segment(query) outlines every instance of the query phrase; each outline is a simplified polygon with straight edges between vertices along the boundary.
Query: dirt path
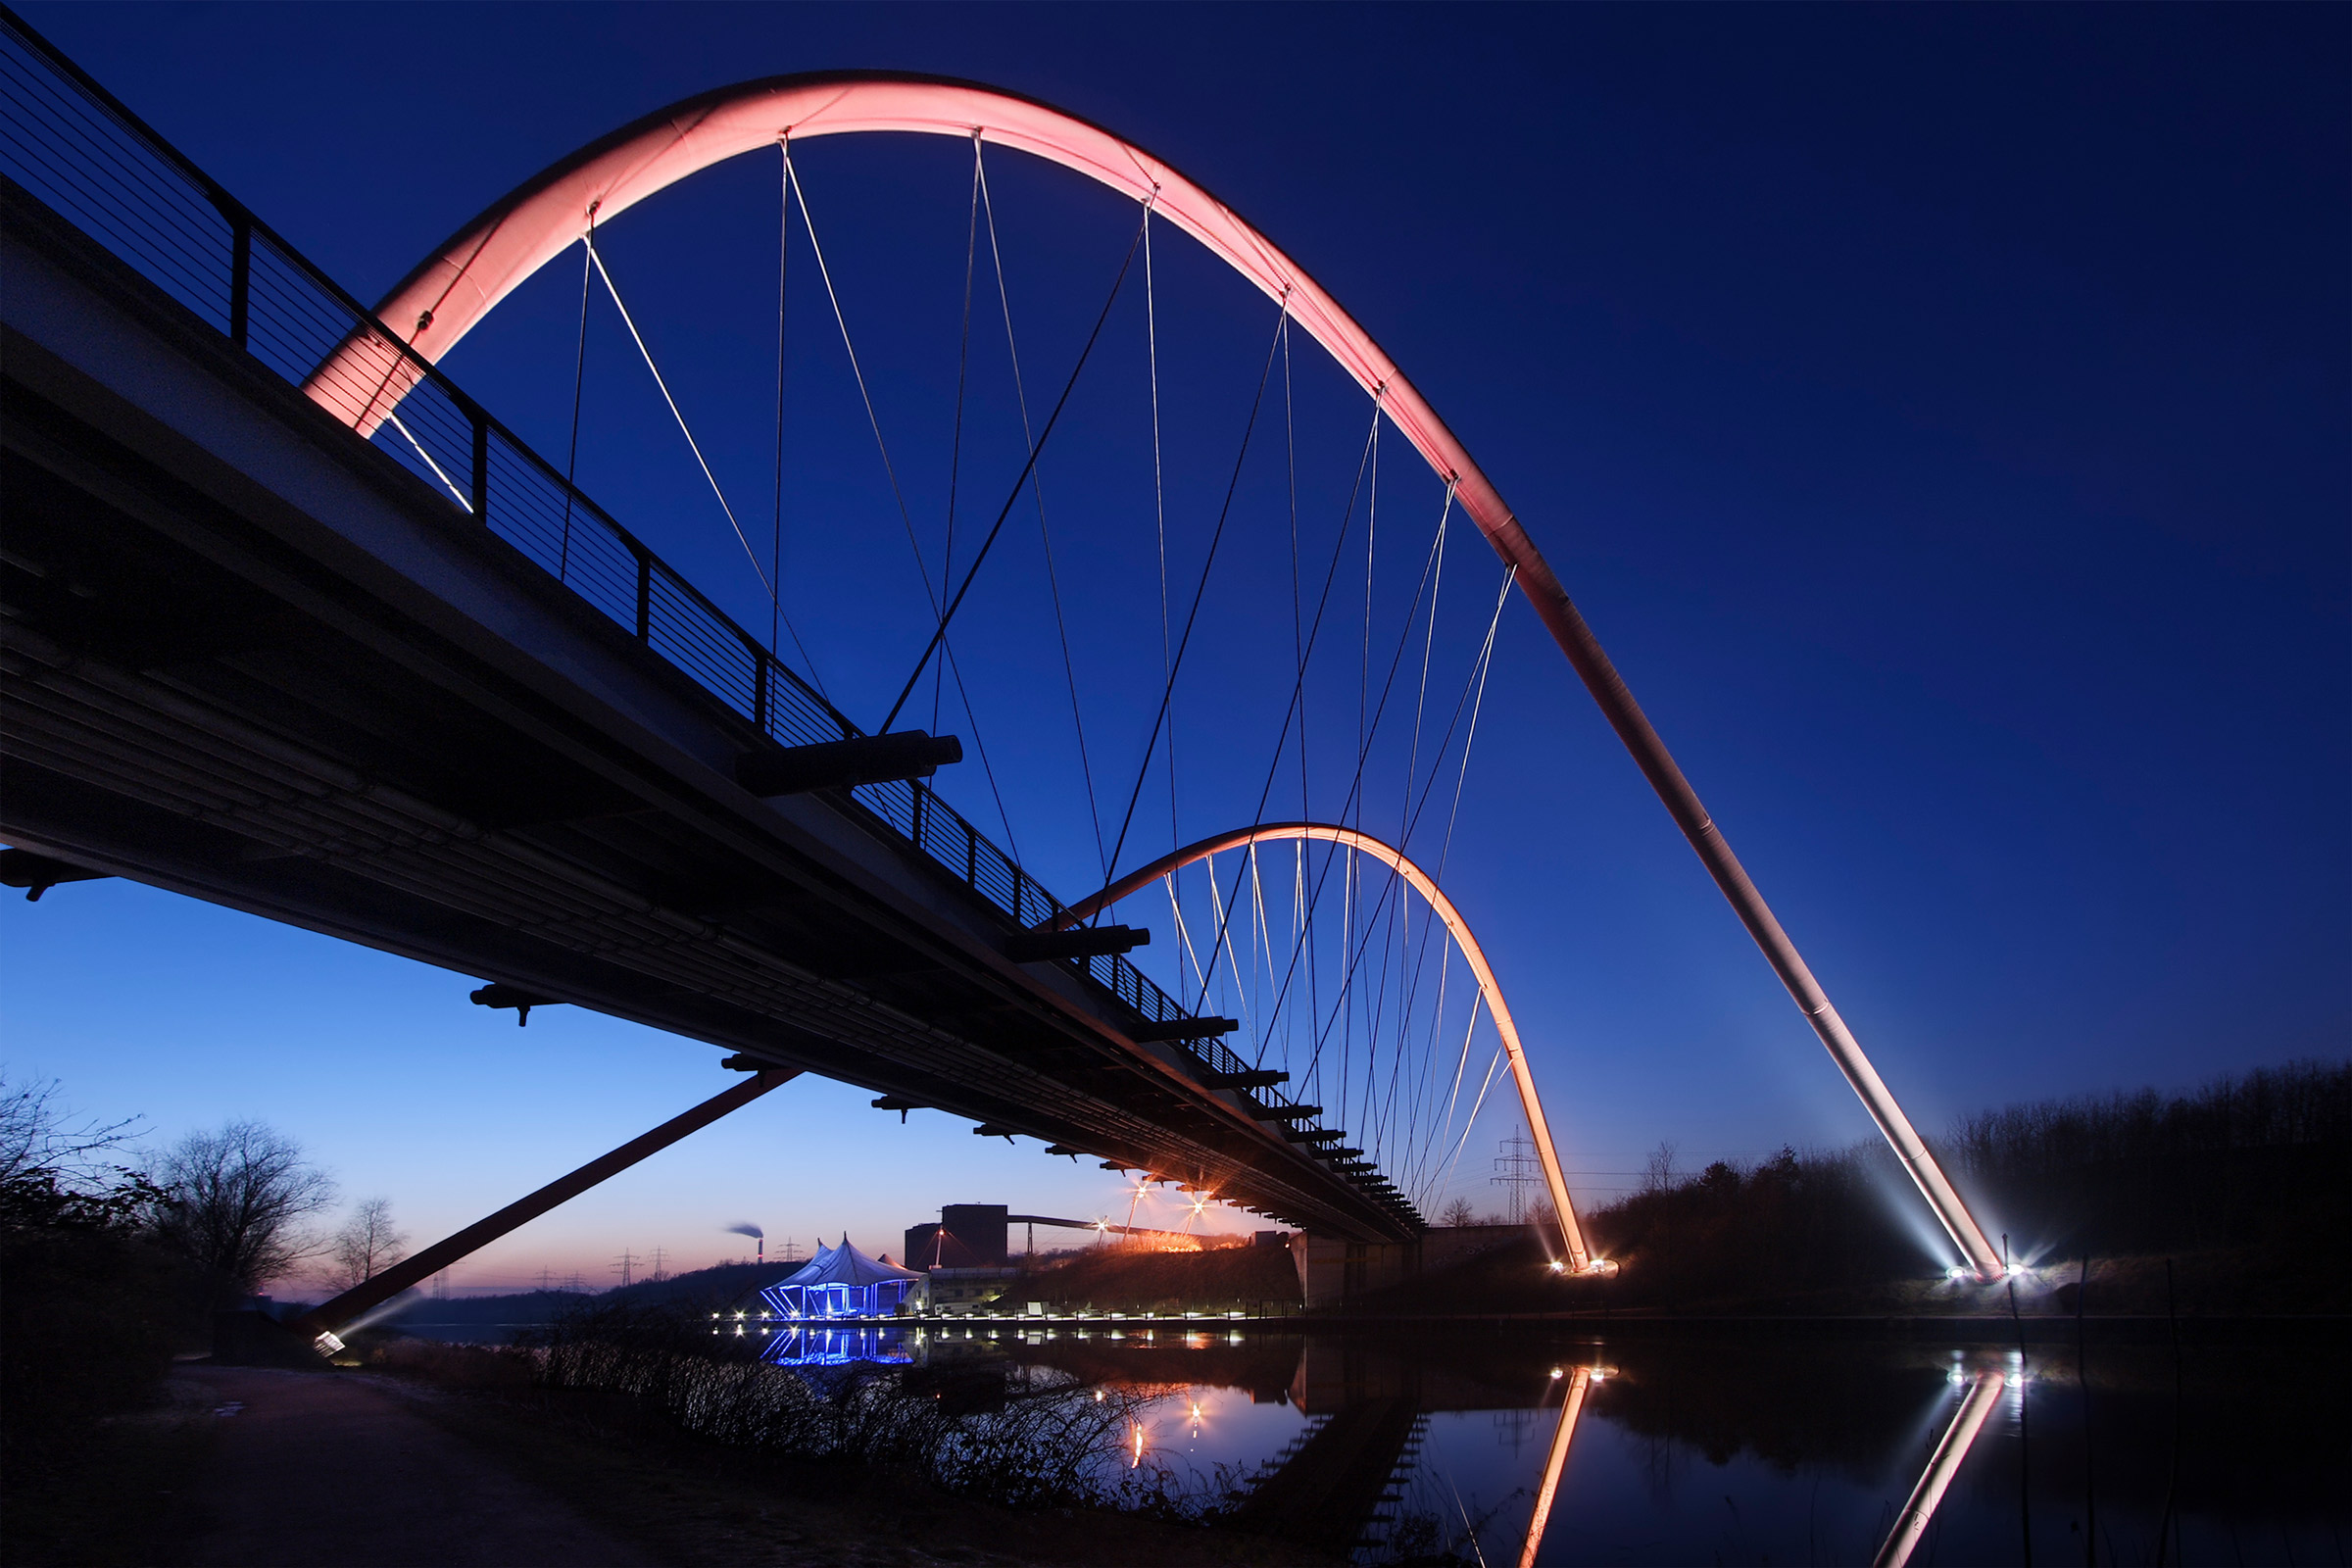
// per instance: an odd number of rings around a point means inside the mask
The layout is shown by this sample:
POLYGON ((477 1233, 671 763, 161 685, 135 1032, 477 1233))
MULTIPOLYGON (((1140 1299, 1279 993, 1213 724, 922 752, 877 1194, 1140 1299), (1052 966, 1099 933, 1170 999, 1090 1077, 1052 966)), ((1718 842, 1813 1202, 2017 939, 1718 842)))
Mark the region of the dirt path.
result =
POLYGON ((196 1484, 200 1498, 190 1532, 170 1560, 195 1568, 651 1568, 653 1559, 597 1527, 546 1490, 511 1475, 485 1455, 416 1413, 403 1396, 363 1376, 188 1365, 176 1374, 213 1390, 220 1406, 242 1406, 218 1418, 217 1448, 196 1484))

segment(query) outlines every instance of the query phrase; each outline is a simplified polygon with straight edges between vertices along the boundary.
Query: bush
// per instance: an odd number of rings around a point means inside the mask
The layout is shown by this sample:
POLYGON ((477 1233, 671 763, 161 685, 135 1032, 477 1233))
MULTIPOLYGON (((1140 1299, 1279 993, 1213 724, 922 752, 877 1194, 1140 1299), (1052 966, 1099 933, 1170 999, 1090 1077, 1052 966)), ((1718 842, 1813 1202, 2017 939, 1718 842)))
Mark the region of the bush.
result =
POLYGON ((721 1445, 906 1473, 951 1493, 1016 1509, 1117 1506, 1180 1512, 1166 1474, 1152 1466, 1132 1470, 1122 1461, 1134 1423, 1150 1401, 1146 1396, 1087 1387, 1049 1369, 905 1367, 866 1362, 827 1368, 788 1369, 710 1350, 706 1320, 658 1307, 586 1307, 529 1335, 517 1351, 540 1389, 623 1396, 679 1435, 721 1445))
POLYGON ((176 1335, 194 1327, 186 1298, 194 1289, 189 1270, 150 1241, 141 1225, 157 1194, 141 1175, 125 1174, 115 1187, 90 1194, 64 1187, 52 1171, 32 1171, 0 1185, 0 1274, 8 1284, 0 1298, 0 1430, 13 1449, 20 1439, 41 1440, 60 1426, 133 1409, 149 1401, 170 1364, 176 1335))

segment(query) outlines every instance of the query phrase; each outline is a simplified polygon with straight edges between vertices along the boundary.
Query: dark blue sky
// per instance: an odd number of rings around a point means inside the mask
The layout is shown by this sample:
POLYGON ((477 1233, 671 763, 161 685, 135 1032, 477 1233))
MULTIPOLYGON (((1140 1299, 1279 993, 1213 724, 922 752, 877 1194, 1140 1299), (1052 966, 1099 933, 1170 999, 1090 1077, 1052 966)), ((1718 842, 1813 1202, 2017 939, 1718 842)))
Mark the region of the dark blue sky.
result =
MULTIPOLYGON (((1249 215, 1368 324, 1479 457, 1567 583, 1815 968, 1923 1126, 1998 1100, 2141 1085, 2344 1049, 2352 1028, 2350 569, 2352 25, 2342 8, 109 8, 27 5, 26 17, 355 292, 370 299, 486 202, 581 142, 678 97, 744 76, 844 66, 941 71, 1043 96, 1150 146, 1249 215)), ((95 1109, 149 1111, 164 1131, 250 1107, 290 1125, 364 1183, 452 1223, 705 1089, 702 1053, 591 1019, 485 1033, 451 979, 128 888, 91 887, 6 914, 14 1062, 59 1075, 95 1109), (589 1083, 511 1141, 514 1165, 458 1180, 474 1129, 401 1145, 348 1101, 307 1102, 284 1081, 317 1037, 253 999, 325 978, 372 998, 362 1038, 391 1120, 476 1072, 523 1094, 551 1062, 588 1051, 625 1093, 618 1122, 589 1083), (200 1038, 230 1056, 199 1096, 157 1095, 200 1038), (68 1001, 93 985, 126 998, 102 1027, 68 1001), (172 961, 126 972, 125 921, 172 961)), ((1661 1137, 1701 1152, 1845 1141, 1868 1129, 1800 1019, 1524 607, 1507 613, 1448 884, 1486 939, 1542 1062, 1547 1102, 1596 1196, 1661 1137)), ((619 220, 609 252, 731 485, 763 516, 776 171, 746 159, 619 220)), ((809 150, 804 172, 864 350, 905 372, 883 404, 922 516, 937 518, 950 381, 898 339, 954 345, 969 163, 948 144, 809 150), (918 301, 879 319, 886 288, 918 301)), ((592 346, 585 483, 750 621, 749 576, 607 311, 592 346)), ((844 527, 793 535, 794 603, 867 723, 904 674, 911 604, 898 520, 840 480, 793 496, 844 527)), ((1134 220, 1007 155, 993 163, 1036 399, 1057 384, 1134 220)), ((1194 566, 1269 319, 1167 238, 1161 286, 1195 294, 1162 376, 1194 566)), ((972 658, 995 671, 1010 814, 1026 858, 1069 897, 1097 870, 1081 796, 1042 721, 1066 718, 1057 666, 979 619, 972 658)), ((745 1199, 878 1236, 946 1199, 1093 1203, 1092 1174, 891 1121, 891 1156, 913 1172, 885 1195, 745 1199)), ((577 254, 520 292, 449 366, 543 451, 564 445, 577 254)), ((1068 457, 1076 593, 1111 617, 1149 561, 1149 489, 1116 500, 1114 438, 1068 457)), ((797 296, 796 440, 858 443, 820 295, 797 296)), ((1130 779, 1157 668, 1157 633, 1101 651, 1102 775, 1130 779)), ((1328 541, 1361 407, 1326 388, 1308 423, 1328 541)), ((1271 731, 1238 719, 1249 788, 1202 779, 1200 831, 1248 812, 1271 731)), ((1106 430, 1136 405, 1139 315, 1088 392, 1106 430)), ((1213 616, 1261 614, 1272 556, 1244 549, 1212 586, 1213 616)), ((683 1166, 640 1196, 684 1246, 709 1200, 683 1166)), ((1461 552, 1462 607, 1493 595, 1492 561, 1461 552)), ((1426 545, 1436 488, 1396 501, 1426 545)), ((958 777, 958 803, 993 822, 983 786, 958 777)), ((1185 745, 1231 741, 1196 710, 1185 745)), ((1242 654, 1201 676, 1247 686, 1242 654)))

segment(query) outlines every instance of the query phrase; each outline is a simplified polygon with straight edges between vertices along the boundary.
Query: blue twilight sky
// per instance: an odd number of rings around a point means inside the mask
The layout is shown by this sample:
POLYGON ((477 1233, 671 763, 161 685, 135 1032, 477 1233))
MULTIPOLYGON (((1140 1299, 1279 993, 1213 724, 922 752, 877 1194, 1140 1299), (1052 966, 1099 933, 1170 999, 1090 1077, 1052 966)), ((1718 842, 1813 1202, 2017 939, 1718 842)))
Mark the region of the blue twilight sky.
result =
MULTIPOLYGON (((2348 1049, 2348 779, 2352 26, 2341 8, 93 7, 31 4, 26 18, 356 293, 370 299, 497 195, 583 142, 681 96, 751 75, 851 66, 942 72, 1039 95, 1149 146, 1246 213, 1367 323, 1509 496, 1884 1073, 1925 1128, 2000 1100, 2138 1086, 2348 1049)), ((293 1132, 359 1197, 385 1193, 419 1240, 445 1232, 718 1088, 708 1048, 565 1008, 517 1029, 464 1003, 472 980, 121 883, 0 905, 7 1062, 101 1115, 145 1114, 156 1139, 246 1114, 293 1132)), ((1863 1137, 1859 1107, 1523 604, 1504 613, 1445 879, 1494 956, 1587 1200, 1602 1201, 1661 1138, 1691 1159, 1863 1137)), ((1117 1180, 919 1112, 903 1128, 848 1087, 802 1081, 476 1256, 460 1285, 605 1271, 624 1247, 689 1267, 740 1252, 728 1222, 885 1249, 944 1200, 1090 1215, 1125 1206, 1117 1180)), ((900 139, 795 151, 916 530, 936 568, 951 452, 971 167, 956 143, 900 139)), ((760 534, 773 502, 776 163, 760 157, 712 171, 614 222, 606 255, 721 476, 760 534)), ((845 707, 876 721, 919 643, 920 594, 825 297, 802 249, 789 295, 785 602, 845 707)), ((1123 290, 1048 473, 1107 837, 1141 757, 1160 672, 1144 307, 1123 290)), ((1183 804, 1148 793, 1122 864, 1251 815, 1274 733, 1258 641, 1276 627, 1287 690, 1291 604, 1283 467, 1265 439, 1252 448, 1176 712, 1183 804)), ((977 591, 961 653, 991 758, 1021 858, 1068 898, 1101 878, 1029 521, 977 591)), ((1198 579, 1272 316, 1163 230, 1153 251, 1172 593, 1198 579)), ((765 624, 760 591, 607 303, 590 317, 580 479, 749 624, 765 624)), ((1135 229, 1131 208, 993 153, 988 169, 1032 406, 1051 400, 1135 229)), ((566 449, 579 303, 576 250, 522 288, 447 365, 544 453, 566 449)), ((1295 374, 1304 550, 1334 549, 1366 404, 1302 360, 1295 374)), ((983 232, 962 526, 994 514, 1018 434, 983 232)), ((1390 432, 1375 626, 1395 639, 1442 499, 1390 432)), ((1434 644, 1448 703, 1494 601, 1494 564, 1464 535, 1434 644)), ((1355 656, 1318 675, 1318 711, 1354 722, 1355 656)), ((993 830, 997 802, 968 763, 944 787, 993 830)), ((1458 1188, 1489 1202, 1477 1151, 1458 1188)))

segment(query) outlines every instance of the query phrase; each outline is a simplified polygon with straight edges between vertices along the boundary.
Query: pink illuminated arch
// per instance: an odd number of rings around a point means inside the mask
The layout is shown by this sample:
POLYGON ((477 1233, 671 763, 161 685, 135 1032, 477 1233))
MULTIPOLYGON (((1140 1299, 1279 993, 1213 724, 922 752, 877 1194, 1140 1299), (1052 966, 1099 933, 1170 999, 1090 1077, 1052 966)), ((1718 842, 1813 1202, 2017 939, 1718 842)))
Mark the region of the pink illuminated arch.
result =
POLYGON ((1761 896, 1553 572, 1493 484, 1434 410, 1359 323, 1263 234, 1199 184, 1111 131, 1034 100, 965 81, 897 74, 830 73, 765 78, 706 92, 637 121, 556 164, 501 199, 416 267, 376 311, 399 344, 371 330, 345 340, 308 381, 309 395, 362 434, 370 436, 421 377, 401 347, 435 363, 511 291, 587 232, 680 179, 730 158, 791 139, 858 132, 908 132, 970 138, 1041 157, 1143 203, 1189 234, 1286 310, 1380 406, 1428 462, 1515 574, 1516 581, 1976 1273, 1989 1281, 2004 1265, 1761 896))
POLYGON ((1327 842, 1382 861, 1406 882, 1440 918, 1471 968, 1509 1061, 1522 1105, 1559 1221, 1569 1268, 1581 1274, 1595 1266, 1580 1227, 1517 1028, 1494 971, 1464 917, 1429 875, 1398 849, 1375 837, 1345 826, 1314 822, 1288 822, 1236 829, 1201 840, 1161 857, 1059 913, 1048 928, 1072 926, 1184 867, 1223 852, 1259 843, 1297 841, 1327 842))

